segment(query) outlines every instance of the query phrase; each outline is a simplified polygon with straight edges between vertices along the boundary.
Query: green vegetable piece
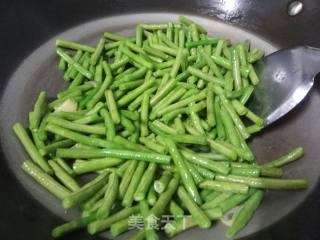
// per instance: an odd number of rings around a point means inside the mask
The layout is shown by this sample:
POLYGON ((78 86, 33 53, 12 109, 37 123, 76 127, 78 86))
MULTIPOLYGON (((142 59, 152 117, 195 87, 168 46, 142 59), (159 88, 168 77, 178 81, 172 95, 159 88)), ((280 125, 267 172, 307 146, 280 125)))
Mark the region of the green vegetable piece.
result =
POLYGON ((45 188, 51 193, 61 200, 67 197, 70 193, 70 191, 55 180, 36 165, 32 162, 28 160, 27 160, 22 163, 21 167, 23 171, 29 175, 36 181, 45 188))

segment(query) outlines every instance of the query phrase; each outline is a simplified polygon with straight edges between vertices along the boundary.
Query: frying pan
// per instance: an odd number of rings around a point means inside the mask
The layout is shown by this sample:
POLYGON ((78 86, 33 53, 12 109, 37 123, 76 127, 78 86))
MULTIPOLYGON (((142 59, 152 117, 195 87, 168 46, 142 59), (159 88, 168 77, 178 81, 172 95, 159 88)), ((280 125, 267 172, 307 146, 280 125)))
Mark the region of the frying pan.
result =
MULTIPOLYGON (((56 68, 57 59, 54 55, 53 39, 60 33, 62 37, 94 44, 103 29, 128 34, 136 22, 173 21, 180 14, 187 14, 204 25, 213 34, 229 37, 234 41, 250 38, 255 46, 261 47, 270 52, 278 48, 289 47, 297 45, 309 45, 320 47, 320 36, 316 33, 320 26, 320 3, 314 0, 304 1, 304 10, 295 17, 288 16, 287 11, 289 1, 237 1, 233 0, 219 1, 206 0, 190 1, 176 0, 146 1, 142 0, 132 1, 125 0, 109 1, 96 0, 92 1, 16 1, 2 0, 0 4, 1 8, 1 33, 0 44, 1 68, 0 137, 1 141, 0 182, 1 195, 0 228, 0 239, 50 239, 50 229, 64 221, 77 215, 76 211, 64 212, 57 201, 19 171, 19 164, 26 156, 13 136, 10 129, 13 122, 18 120, 24 122, 40 89, 46 89, 51 97, 64 86, 56 68)), ((285 192, 268 192, 262 206, 248 226, 239 236, 245 239, 320 239, 320 222, 318 218, 320 211, 320 195, 318 179, 319 159, 320 148, 317 146, 320 135, 320 129, 317 125, 320 116, 319 105, 320 101, 319 86, 316 86, 312 92, 299 107, 287 116, 252 139, 251 145, 261 161, 271 159, 299 144, 305 148, 306 154, 303 159, 286 168, 287 176, 306 176, 310 182, 309 191, 285 192)), ((180 236, 179 239, 222 239, 223 228, 221 224, 210 230, 194 229, 180 236)), ((90 237, 84 233, 69 235, 66 239, 106 239, 100 236, 90 237)))

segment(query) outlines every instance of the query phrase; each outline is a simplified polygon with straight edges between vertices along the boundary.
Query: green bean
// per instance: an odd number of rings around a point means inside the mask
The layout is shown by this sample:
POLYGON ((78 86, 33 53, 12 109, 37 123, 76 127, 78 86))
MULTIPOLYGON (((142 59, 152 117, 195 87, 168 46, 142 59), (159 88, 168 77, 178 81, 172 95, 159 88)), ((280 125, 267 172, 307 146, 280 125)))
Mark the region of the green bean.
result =
POLYGON ((213 194, 216 196, 214 197, 207 198, 206 202, 200 207, 204 210, 207 210, 216 208, 219 204, 223 203, 226 199, 230 198, 230 197, 235 194, 228 192, 214 192, 219 194, 213 194))
POLYGON ((232 70, 234 82, 235 86, 234 86, 236 90, 238 90, 242 88, 241 77, 240 72, 240 68, 239 57, 236 48, 232 48, 231 52, 232 70))
POLYGON ((101 109, 100 112, 101 115, 104 119, 106 129, 106 133, 107 139, 108 140, 112 141, 114 139, 115 135, 115 127, 113 122, 109 113, 106 109, 101 109))
POLYGON ((139 80, 136 80, 134 81, 121 83, 119 86, 119 89, 124 91, 127 90, 131 90, 135 88, 140 86, 144 81, 143 79, 139 80))
POLYGON ((61 57, 58 65, 58 69, 63 72, 67 69, 67 65, 66 61, 62 58, 61 57))
POLYGON ((188 72, 194 76, 204 80, 211 83, 216 84, 218 84, 222 86, 224 85, 224 81, 223 81, 220 79, 205 73, 200 70, 195 68, 191 66, 190 65, 187 69, 188 72))
POLYGON ((219 172, 223 174, 228 174, 230 171, 229 164, 221 163, 216 163, 212 161, 202 157, 190 151, 182 150, 181 152, 183 156, 184 157, 189 161, 193 163, 216 172, 219 172))
POLYGON ((248 54, 247 59, 249 63, 253 63, 255 62, 264 56, 264 51, 263 51, 259 49, 255 48, 248 54))
POLYGON ((86 211, 87 210, 91 210, 97 206, 98 204, 98 207, 102 206, 97 203, 101 201, 101 204, 103 200, 102 199, 105 194, 106 191, 108 187, 108 184, 107 184, 100 189, 93 195, 90 198, 80 205, 82 210, 86 211))
POLYGON ((90 83, 87 83, 83 84, 79 86, 72 88, 68 88, 68 89, 57 94, 57 98, 61 98, 66 96, 70 94, 72 92, 80 90, 82 93, 87 91, 94 87, 94 85, 90 83))
MULTIPOLYGON (((74 123, 83 124, 88 124, 98 122, 100 122, 104 119, 97 114, 98 113, 92 113, 94 114, 87 115, 84 117, 73 121, 74 123)), ((99 106, 100 107, 96 109, 98 109, 101 107, 99 106)))
POLYGON ((170 105, 158 111, 158 116, 162 116, 164 113, 169 112, 178 108, 184 107, 185 106, 193 102, 201 100, 206 98, 206 92, 204 90, 199 93, 195 95, 189 97, 185 99, 170 105))
POLYGON ((193 112, 193 108, 194 104, 192 103, 190 103, 189 106, 190 121, 191 121, 193 126, 197 131, 198 132, 201 134, 205 134, 205 132, 200 123, 200 119, 198 115, 194 110, 193 112))
POLYGON ((39 152, 41 156, 44 156, 45 154, 45 146, 44 141, 40 138, 39 133, 40 132, 36 129, 32 129, 34 130, 31 130, 32 139, 33 139, 35 145, 39 152))
POLYGON ((280 179, 262 178, 248 177, 232 175, 225 176, 221 175, 217 175, 216 180, 231 182, 237 183, 241 183, 249 185, 251 187, 265 189, 263 188, 274 189, 303 189, 307 188, 307 183, 306 179, 300 178, 302 179, 280 179))
POLYGON ((159 193, 160 194, 165 191, 172 177, 172 176, 171 172, 166 170, 166 171, 163 172, 162 175, 159 180, 154 181, 154 188, 155 192, 159 193))
POLYGON ((105 61, 103 61, 102 64, 104 70, 106 75, 105 79, 101 85, 99 89, 92 98, 88 101, 86 105, 89 109, 91 108, 102 98, 105 91, 109 86, 111 83, 113 77, 111 72, 110 65, 105 61))
POLYGON ((178 51, 176 50, 178 49, 174 49, 170 47, 164 45, 153 43, 149 45, 151 46, 150 47, 162 52, 165 54, 167 54, 171 56, 177 56, 178 51))
POLYGON ((116 48, 121 44, 118 42, 114 42, 112 43, 106 44, 105 46, 105 50, 106 50, 108 51, 104 54, 109 58, 113 58, 111 57, 115 56, 115 54, 117 50, 116 48))
POLYGON ((232 195, 229 193, 222 193, 215 191, 214 191, 207 189, 203 189, 201 193, 206 192, 204 191, 208 191, 208 193, 206 195, 202 196, 201 196, 205 203, 202 206, 208 202, 216 198, 220 195, 225 194, 232 195))
POLYGON ((179 38, 178 44, 179 48, 181 48, 185 47, 185 30, 183 29, 180 29, 179 32, 178 40, 179 38))
POLYGON ((166 211, 166 207, 169 203, 171 201, 172 197, 176 191, 178 187, 180 178, 178 174, 175 174, 171 180, 170 181, 166 189, 163 193, 159 195, 159 197, 153 206, 150 212, 150 214, 152 214, 157 217, 159 217, 163 214, 162 213, 166 211))
POLYGON ((185 133, 185 129, 181 119, 180 117, 176 117, 174 120, 174 126, 177 130, 178 135, 179 134, 183 134, 185 133))
POLYGON ((62 106, 66 103, 64 102, 74 103, 74 104, 76 107, 74 108, 77 108, 77 102, 76 103, 75 98, 80 96, 81 95, 81 91, 80 90, 76 90, 78 91, 70 92, 70 94, 62 98, 58 99, 55 100, 48 104, 49 109, 54 109, 58 112, 59 112, 64 109, 63 108, 62 106))
POLYGON ((193 135, 183 134, 176 134, 174 135, 170 135, 170 138, 174 141, 180 143, 192 144, 203 145, 207 145, 206 135, 199 135, 195 138, 193 135))
POLYGON ((192 135, 197 136, 201 135, 200 131, 199 133, 198 131, 193 125, 192 127, 191 121, 185 121, 184 124, 184 126, 187 132, 192 135))
POLYGON ((119 49, 119 50, 133 61, 136 62, 141 65, 149 69, 153 69, 153 64, 143 57, 136 54, 131 51, 126 47, 125 46, 121 46, 119 49))
POLYGON ((143 29, 150 30, 162 30, 166 29, 168 25, 166 24, 140 24, 140 25, 143 29))
POLYGON ((168 37, 160 31, 158 31, 157 34, 158 37, 160 41, 161 41, 166 45, 171 48, 174 49, 178 50, 178 46, 171 41, 173 40, 169 39, 173 37, 171 36, 173 35, 169 33, 170 37, 168 37))
POLYGON ((114 72, 115 70, 117 74, 118 72, 121 68, 125 68, 123 67, 131 60, 126 56, 123 57, 119 60, 110 64, 110 69, 114 72))
POLYGON ((143 31, 143 27, 140 25, 139 24, 136 28, 136 45, 140 47, 142 46, 143 31))
POLYGON ((105 193, 105 194, 102 205, 98 210, 97 213, 97 218, 105 218, 109 216, 111 209, 116 199, 118 192, 119 181, 118 177, 116 173, 112 173, 109 175, 108 186, 108 187, 105 193))
POLYGON ((103 76, 102 72, 103 68, 102 70, 102 64, 103 63, 99 62, 96 67, 96 69, 94 77, 94 81, 100 83, 102 82, 102 74, 103 76))
POLYGON ((21 143, 31 158, 41 169, 45 171, 45 173, 52 174, 53 172, 51 168, 45 160, 40 154, 38 150, 28 135, 28 134, 24 128, 20 123, 15 123, 13 127, 13 129, 16 135, 19 139, 21 143))
POLYGON ((175 61, 171 69, 170 76, 171 78, 175 78, 176 77, 183 60, 183 49, 181 48, 179 48, 175 61))
MULTIPOLYGON (((166 82, 166 85, 158 91, 157 92, 150 100, 150 105, 153 107, 155 105, 165 96, 172 90, 177 82, 176 79, 171 79, 170 81, 166 82)), ((164 75, 164 79, 165 77, 167 75, 164 75)))
POLYGON ((110 228, 110 232, 113 238, 114 237, 119 236, 121 234, 127 231, 128 231, 129 227, 129 218, 126 218, 112 224, 110 228))
POLYGON ((54 161, 53 160, 49 160, 48 162, 50 166, 53 170, 56 177, 68 188, 72 191, 76 191, 80 189, 79 185, 77 183, 63 168, 54 161))
POLYGON ((96 87, 90 91, 89 91, 87 95, 83 98, 82 99, 79 103, 79 108, 82 109, 86 106, 89 101, 94 97, 99 90, 100 88, 100 83, 98 83, 96 87))
POLYGON ((156 120, 151 123, 153 127, 154 127, 162 132, 164 132, 164 133, 173 135, 177 134, 177 130, 163 123, 158 120, 156 120))
MULTIPOLYGON (((192 217, 193 216, 183 216, 185 217, 176 220, 172 222, 168 223, 164 226, 164 229, 166 233, 169 237, 172 237, 176 235, 181 232, 193 227, 196 226, 196 223, 192 217)), ((210 209, 205 211, 205 213, 210 219, 211 220, 216 220, 220 218, 221 218, 222 214, 221 210, 217 208, 213 208, 215 209, 210 209)))
POLYGON ((54 161, 66 172, 72 177, 75 175, 73 171, 70 167, 63 159, 59 158, 54 158, 54 161))
POLYGON ((130 164, 126 170, 120 183, 119 190, 119 195, 122 200, 123 198, 131 180, 134 173, 137 167, 137 161, 130 161, 130 164))
POLYGON ((95 51, 95 48, 85 45, 77 43, 70 41, 59 39, 57 39, 56 42, 56 46, 59 47, 70 48, 68 49, 79 50, 86 51, 92 53, 95 51))
POLYGON ((133 175, 129 185, 125 194, 124 195, 122 202, 122 206, 127 207, 131 207, 134 199, 134 194, 139 184, 139 182, 143 174, 146 167, 146 162, 142 161, 140 161, 133 175))
POLYGON ((69 55, 60 48, 56 48, 58 49, 56 51, 59 56, 63 58, 66 62, 72 66, 80 73, 84 76, 88 78, 88 79, 92 79, 92 73, 90 72, 79 64, 80 63, 75 62, 69 55))
POLYGON ((192 215, 193 220, 202 228, 208 228, 211 226, 211 222, 210 220, 207 216, 197 205, 190 197, 186 191, 183 187, 179 187, 178 190, 178 195, 181 200, 182 201, 183 201, 192 215))
POLYGON ((104 32, 103 36, 105 37, 103 38, 109 39, 113 41, 121 41, 126 39, 125 37, 120 35, 108 32, 104 32))
MULTIPOLYGON (((231 71, 227 71, 227 72, 224 77, 225 83, 225 87, 226 95, 229 99, 230 97, 229 95, 228 97, 228 92, 232 92, 234 83, 233 77, 231 71)), ((240 90, 237 92, 244 93, 246 90, 246 88, 244 88, 240 90)))
POLYGON ((230 197, 219 203, 217 207, 212 209, 221 209, 221 210, 223 214, 227 212, 231 209, 247 200, 247 199, 258 190, 255 189, 250 189, 248 194, 234 194, 230 196, 230 197))
POLYGON ((253 124, 251 125, 247 127, 246 126, 246 130, 249 134, 253 134, 258 132, 262 130, 263 128, 263 126, 255 125, 257 124, 253 124))
POLYGON ((200 166, 201 165, 197 165, 196 167, 202 177, 206 179, 210 179, 211 180, 215 178, 215 173, 208 169, 200 166))
POLYGON ((85 201, 91 197, 93 195, 102 187, 106 184, 107 178, 107 174, 109 174, 105 172, 100 175, 90 182, 85 185, 79 190, 72 193, 68 195, 64 198, 62 203, 64 208, 68 209, 76 205, 85 201))
POLYGON ((127 82, 128 81, 134 80, 141 77, 141 75, 145 76, 144 75, 146 72, 146 68, 138 69, 138 70, 134 67, 130 67, 132 68, 129 68, 123 72, 116 76, 115 77, 114 81, 120 81, 120 79, 124 79, 122 80, 123 82, 125 78, 127 82))
POLYGON ((244 44, 240 43, 236 45, 237 54, 238 54, 241 67, 242 66, 246 66, 247 64, 246 54, 244 44))
POLYGON ((127 110, 120 110, 120 114, 133 121, 135 121, 139 119, 139 114, 136 112, 131 111, 127 110))
POLYGON ((143 50, 147 53, 151 55, 159 58, 164 60, 168 60, 170 61, 166 61, 168 62, 159 63, 156 67, 157 69, 161 69, 167 67, 171 67, 173 63, 173 60, 170 60, 169 59, 170 57, 170 56, 160 50, 153 48, 151 48, 148 44, 144 44, 143 46, 143 50))
POLYGON ((130 208, 125 208, 118 212, 104 219, 99 219, 90 223, 87 228, 88 232, 93 235, 94 234, 98 232, 103 231, 107 229, 113 224, 123 219, 127 219, 130 215, 136 214, 139 210, 139 206, 135 206, 130 208))
POLYGON ((225 46, 223 46, 222 50, 224 57, 226 57, 229 61, 231 58, 231 51, 229 47, 225 46))
MULTIPOLYGON (((121 107, 128 104, 128 103, 141 94, 148 89, 151 88, 154 83, 154 79, 149 80, 151 81, 146 81, 144 84, 137 88, 131 91, 126 95, 117 101, 118 106, 121 107)), ((129 108, 129 110, 130 110, 132 111, 133 110, 129 108)))
POLYGON ((121 147, 112 142, 105 140, 101 140, 103 139, 89 137, 72 131, 65 128, 63 128, 53 124, 49 124, 46 126, 46 130, 72 140, 86 145, 99 147, 112 148, 117 148, 121 147))
POLYGON ((208 84, 207 95, 206 101, 207 115, 207 121, 210 127, 214 127, 216 123, 214 107, 214 95, 212 91, 212 83, 210 83, 208 84))
POLYGON ((186 166, 188 170, 192 176, 195 183, 197 185, 202 182, 204 181, 204 179, 200 173, 198 171, 194 165, 189 162, 185 162, 186 166))
POLYGON ((173 200, 171 200, 169 204, 169 212, 177 218, 182 217, 184 214, 184 210, 173 200))
POLYGON ((236 183, 232 183, 219 181, 206 180, 199 184, 199 186, 200 188, 209 189, 221 192, 225 192, 238 193, 245 194, 247 193, 249 189, 247 185, 243 184, 236 183))
POLYGON ((205 39, 191 42, 186 43, 186 45, 184 45, 188 48, 191 48, 199 46, 208 45, 213 45, 217 44, 219 40, 214 38, 207 38, 209 39, 205 39))
POLYGON ((261 173, 260 169, 256 168, 232 168, 231 170, 231 174, 236 175, 252 177, 259 177, 260 175, 260 171, 261 173))
POLYGON ((124 128, 126 130, 131 134, 135 131, 135 127, 133 123, 130 120, 123 116, 121 116, 120 119, 121 124, 124 128))
POLYGON ((63 224, 57 227, 52 230, 51 235, 55 238, 57 238, 65 235, 75 230, 86 227, 89 223, 95 220, 95 216, 92 215, 90 216, 74 220, 71 221, 63 224))
POLYGON ((222 120, 221 114, 220 99, 218 96, 216 97, 215 98, 214 105, 215 113, 216 123, 216 127, 217 131, 218 139, 225 139, 226 135, 222 120))
POLYGON ((89 161, 81 162, 75 161, 75 163, 73 165, 73 171, 77 174, 81 174, 90 172, 94 172, 98 170, 100 170, 118 165, 121 163, 123 163, 123 160, 122 159, 112 158, 101 158, 97 159, 92 159, 89 161))
POLYGON ((168 40, 172 41, 173 35, 173 23, 169 22, 168 25, 167 29, 166 30, 166 36, 168 39, 168 40))
POLYGON ((46 92, 42 91, 39 95, 34 106, 34 109, 32 113, 29 118, 29 125, 30 129, 36 129, 39 127, 42 115, 44 114, 46 106, 45 99, 46 101, 46 92))
POLYGON ((195 184, 191 175, 187 168, 187 167, 180 153, 172 139, 166 138, 165 137, 165 141, 175 165, 177 168, 181 176, 182 180, 183 183, 188 192, 188 193, 197 204, 201 204, 201 199, 195 184))
POLYGON ((158 144, 157 142, 149 139, 145 137, 140 137, 139 140, 142 143, 148 148, 149 148, 149 149, 161 154, 165 154, 167 151, 166 152, 166 147, 158 144))
POLYGON ((53 124, 57 126, 64 127, 64 128, 80 132, 103 135, 105 134, 105 128, 100 126, 89 125, 81 124, 62 119, 63 118, 56 117, 52 115, 48 117, 48 124, 53 124))
POLYGON ((153 186, 151 186, 148 192, 147 197, 147 201, 150 206, 154 206, 154 204, 155 204, 157 200, 157 196, 155 190, 153 186))
POLYGON ((220 112, 221 119, 224 126, 225 131, 231 144, 237 147, 241 146, 240 145, 240 140, 232 120, 230 116, 223 107, 220 112))
POLYGON ((130 161, 125 161, 125 162, 121 164, 121 165, 117 167, 116 172, 121 178, 122 178, 126 170, 129 166, 130 165, 130 161))
POLYGON ((184 24, 189 25, 194 24, 196 27, 198 32, 199 31, 200 33, 204 33, 205 35, 206 31, 202 26, 201 26, 197 24, 191 20, 187 18, 184 16, 179 16, 179 22, 184 24))
POLYGON ((281 168, 269 167, 261 167, 260 170, 260 174, 261 176, 272 177, 281 177, 283 174, 283 170, 281 168))
POLYGON ((139 184, 134 194, 134 200, 136 201, 140 201, 144 199, 145 199, 147 192, 149 188, 152 183, 157 167, 158 166, 154 163, 150 163, 147 168, 141 179, 139 184))
POLYGON ((232 225, 227 229, 226 234, 226 238, 230 238, 236 235, 249 221, 252 217, 256 209, 257 209, 261 202, 263 198, 263 191, 256 191, 255 193, 250 196, 248 200, 244 203, 244 205, 236 216, 234 220, 232 225))
POLYGON ((141 134, 140 134, 142 137, 147 136, 149 131, 148 128, 149 109, 150 95, 150 94, 146 92, 147 93, 144 93, 141 106, 141 111, 140 115, 141 121, 141 129, 140 127, 141 134))
POLYGON ((263 165, 265 167, 280 167, 291 162, 296 160, 303 156, 304 152, 303 148, 302 147, 298 147, 293 149, 288 153, 278 158, 263 165))
POLYGON ((220 56, 223 48, 225 44, 225 40, 221 39, 220 38, 218 42, 215 50, 214 53, 215 56, 220 56))
POLYGON ((101 55, 104 48, 105 43, 105 39, 100 39, 100 41, 99 41, 97 46, 95 50, 91 56, 91 63, 92 65, 96 65, 97 62, 101 55))
POLYGON ((28 160, 27 160, 22 163, 21 167, 23 171, 29 175, 36 181, 45 188, 51 193, 55 196, 60 199, 64 199, 66 197, 70 194, 70 191, 55 180, 49 175, 32 162, 28 160))
POLYGON ((119 124, 120 122, 120 118, 117 107, 116 102, 115 102, 113 94, 111 90, 106 90, 105 92, 105 96, 108 108, 112 119, 115 124, 119 124))
POLYGON ((209 139, 208 140, 209 144, 212 149, 217 152, 223 155, 232 160, 236 160, 237 156, 237 154, 233 149, 229 149, 229 148, 216 141, 209 139))
POLYGON ((243 138, 246 139, 250 136, 246 131, 246 129, 243 123, 235 111, 232 104, 229 101, 225 96, 221 95, 220 97, 222 104, 225 108, 226 110, 229 114, 240 133, 243 138))
POLYGON ((155 119, 158 111, 159 111, 159 109, 163 108, 169 105, 175 101, 181 98, 186 91, 186 89, 185 88, 181 88, 177 87, 173 89, 172 90, 172 91, 168 93, 168 95, 163 98, 162 99, 162 100, 158 102, 158 103, 153 106, 152 113, 150 114, 150 118, 153 119, 155 119))
POLYGON ((158 237, 155 231, 152 226, 152 224, 149 219, 151 215, 150 216, 150 212, 148 204, 146 200, 143 200, 139 202, 140 212, 144 220, 144 231, 146 240, 154 240, 158 239, 158 237))

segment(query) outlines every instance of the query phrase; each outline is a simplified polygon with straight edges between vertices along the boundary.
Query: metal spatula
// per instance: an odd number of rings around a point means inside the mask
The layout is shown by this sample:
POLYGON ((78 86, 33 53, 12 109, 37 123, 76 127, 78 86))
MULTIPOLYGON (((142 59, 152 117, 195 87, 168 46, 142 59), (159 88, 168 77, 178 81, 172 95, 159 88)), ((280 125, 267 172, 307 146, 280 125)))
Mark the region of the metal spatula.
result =
POLYGON ((314 82, 314 78, 319 71, 320 67, 320 49, 306 46, 302 46, 300 47, 280 50, 269 55, 263 58, 256 63, 255 66, 257 73, 261 81, 257 86, 251 99, 248 104, 253 111, 260 116, 265 118, 267 126, 286 114, 303 100, 310 90, 314 82))

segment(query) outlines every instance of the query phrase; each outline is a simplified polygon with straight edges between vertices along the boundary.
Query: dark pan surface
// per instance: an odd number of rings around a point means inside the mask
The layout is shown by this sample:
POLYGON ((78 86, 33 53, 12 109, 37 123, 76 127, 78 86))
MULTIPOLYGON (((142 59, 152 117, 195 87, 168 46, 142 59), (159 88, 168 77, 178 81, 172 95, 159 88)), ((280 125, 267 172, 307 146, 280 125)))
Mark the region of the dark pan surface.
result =
MULTIPOLYGON (((1 179, 6 179, 1 182, 8 196, 3 200, 4 210, 1 214, 2 219, 8 219, 8 222, 1 222, 0 234, 5 234, 6 238, 10 236, 14 239, 21 239, 27 236, 37 240, 47 238, 50 228, 61 222, 61 217, 68 219, 76 214, 75 212, 65 214, 61 208, 60 203, 19 172, 18 165, 26 157, 13 136, 10 129, 13 122, 17 120, 24 121, 40 89, 46 89, 52 97, 62 86, 62 81, 56 68, 57 59, 54 54, 54 46, 52 41, 45 44, 24 61, 20 67, 16 64, 17 71, 10 79, 10 83, 4 91, 1 101, 1 147, 4 154, 4 160, 1 164, 1 179), (21 231, 14 231, 13 222, 21 227, 21 231), (29 189, 29 193, 20 187, 20 183, 29 189), (18 182, 12 175, 12 171, 17 176, 18 182), (42 205, 49 205, 49 211, 42 205)), ((287 168, 288 176, 307 176, 310 181, 309 193, 315 196, 316 192, 312 192, 318 178, 318 158, 320 150, 316 147, 320 134, 320 128, 316 127, 320 114, 318 108, 320 100, 319 92, 315 89, 302 105, 291 114, 274 126, 269 128, 253 140, 252 145, 261 160, 271 159, 299 144, 305 147, 307 153, 302 162, 298 162, 287 168)), ((319 208, 312 209, 312 204, 316 204, 315 200, 308 200, 301 207, 301 202, 307 197, 307 192, 271 192, 267 194, 262 207, 258 212, 255 218, 241 235, 245 236, 272 224, 284 216, 291 219, 296 215, 302 215, 310 214, 315 211, 319 212, 319 208), (288 215, 296 206, 300 206, 295 214, 288 215), (304 207, 302 214, 300 209, 304 207)), ((93 22, 87 30, 74 29, 70 32, 68 31, 64 37, 94 44, 100 34, 104 30, 128 33, 138 19, 134 17, 132 21, 104 21, 104 20, 93 22)), ((230 29, 213 20, 203 19, 204 23, 209 24, 207 28, 218 35, 229 37, 234 40, 240 40, 247 37, 252 39, 249 33, 244 33, 239 30, 230 29), (232 31, 234 36, 229 35, 232 31)), ((239 18, 226 14, 223 9, 215 8, 214 4, 198 2, 198 12, 214 15, 242 26, 247 24, 242 22, 246 15, 239 18), (202 7, 208 5, 212 6, 208 8, 202 7)), ((221 239, 222 226, 218 225, 215 229, 208 231, 193 230, 181 235, 179 239, 193 239, 197 238, 210 239, 221 239)), ((283 39, 277 39, 268 38, 268 28, 264 28, 267 33, 262 33, 258 21, 254 24, 246 26, 275 45, 284 46, 283 39)), ((276 239, 284 234, 275 227, 271 230, 263 232, 267 239, 276 239), (276 236, 268 238, 269 234, 276 236)), ((315 223, 309 221, 309 230, 305 239, 316 239, 315 223)), ((270 45, 264 45, 262 41, 256 40, 254 45, 265 48, 270 52, 275 49, 270 45)), ((172 20, 173 14, 161 14, 162 21, 172 20)), ((283 217, 282 226, 288 226, 288 219, 286 224, 283 217)), ((292 239, 303 239, 296 235, 292 235, 292 239)), ((294 42, 287 40, 288 45, 300 42, 294 42)), ((14 52, 20 53, 18 45, 14 52)), ((287 227, 286 232, 291 231, 287 227)), ((242 8, 244 12, 246 8, 242 8)))

